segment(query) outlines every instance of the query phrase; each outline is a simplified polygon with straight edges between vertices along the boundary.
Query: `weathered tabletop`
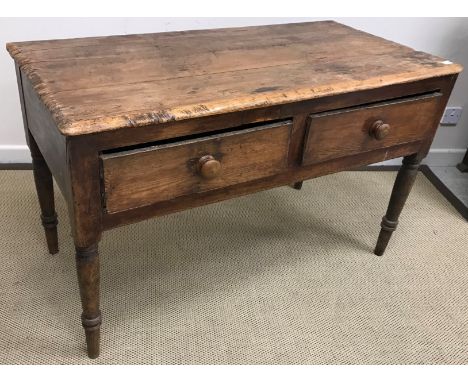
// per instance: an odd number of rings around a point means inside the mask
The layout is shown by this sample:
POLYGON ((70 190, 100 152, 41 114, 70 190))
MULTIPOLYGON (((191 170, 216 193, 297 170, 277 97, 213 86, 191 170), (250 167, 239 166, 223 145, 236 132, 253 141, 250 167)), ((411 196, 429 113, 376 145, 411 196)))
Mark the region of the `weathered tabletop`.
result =
POLYGON ((43 101, 50 110, 59 129, 64 135, 78 135, 185 119, 307 99, 456 73, 462 71, 460 66, 444 60, 374 36, 331 21, 254 27, 208 30, 12 43, 7 45, 7 49, 30 80, 43 101))

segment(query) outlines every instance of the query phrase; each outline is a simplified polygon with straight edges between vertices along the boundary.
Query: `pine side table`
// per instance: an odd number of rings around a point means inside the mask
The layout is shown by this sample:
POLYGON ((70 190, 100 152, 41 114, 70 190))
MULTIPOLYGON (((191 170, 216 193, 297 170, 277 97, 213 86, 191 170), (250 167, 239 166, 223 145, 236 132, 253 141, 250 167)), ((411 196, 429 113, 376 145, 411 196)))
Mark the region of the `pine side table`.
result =
POLYGON ((67 202, 76 251, 76 262, 88 353, 91 358, 98 357, 101 320, 99 304, 99 266, 98 245, 102 232, 118 226, 279 186, 292 185, 299 190, 303 180, 392 158, 403 157, 374 253, 383 254, 415 178, 420 161, 428 152, 442 114, 461 66, 331 21, 225 29, 10 43, 6 46, 15 62, 25 133, 32 157, 35 180, 49 252, 58 252, 57 217, 54 206, 53 176, 67 202))

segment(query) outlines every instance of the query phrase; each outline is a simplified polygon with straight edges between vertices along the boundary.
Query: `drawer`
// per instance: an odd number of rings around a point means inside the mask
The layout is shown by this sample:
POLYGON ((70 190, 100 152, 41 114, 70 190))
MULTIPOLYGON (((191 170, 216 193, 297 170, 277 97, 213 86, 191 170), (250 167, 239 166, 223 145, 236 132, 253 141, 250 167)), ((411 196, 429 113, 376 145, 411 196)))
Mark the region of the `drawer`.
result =
POLYGON ((391 101, 309 115, 302 160, 302 164, 306 165, 355 154, 393 146, 404 143, 421 140, 427 137, 432 133, 434 120, 442 93, 436 92, 413 97, 402 98, 391 101))
POLYGON ((107 212, 111 213, 126 210, 176 198, 181 196, 208 191, 271 176, 283 171, 287 166, 288 151, 292 122, 289 120, 216 134, 198 138, 112 153, 101 154, 104 200, 107 212))

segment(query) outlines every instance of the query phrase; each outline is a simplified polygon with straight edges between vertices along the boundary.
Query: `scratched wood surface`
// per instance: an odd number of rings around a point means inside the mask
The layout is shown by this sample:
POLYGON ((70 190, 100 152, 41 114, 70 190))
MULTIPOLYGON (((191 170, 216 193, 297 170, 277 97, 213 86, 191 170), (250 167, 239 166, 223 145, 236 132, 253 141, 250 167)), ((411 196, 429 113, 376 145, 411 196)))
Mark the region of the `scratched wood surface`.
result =
POLYGON ((429 78, 458 73, 462 67, 440 58, 417 51, 331 21, 210 30, 11 43, 6 47, 25 75, 29 78, 44 104, 49 108, 60 131, 66 135, 80 135, 124 128, 162 124, 169 121, 193 118, 286 103, 429 78))

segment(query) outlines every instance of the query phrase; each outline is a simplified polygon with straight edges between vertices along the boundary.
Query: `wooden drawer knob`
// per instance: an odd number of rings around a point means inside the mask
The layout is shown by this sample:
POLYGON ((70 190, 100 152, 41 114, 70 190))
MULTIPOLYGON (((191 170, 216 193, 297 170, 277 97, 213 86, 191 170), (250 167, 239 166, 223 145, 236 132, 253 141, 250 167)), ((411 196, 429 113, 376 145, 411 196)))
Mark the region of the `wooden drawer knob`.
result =
POLYGON ((199 159, 198 164, 199 172, 201 176, 207 179, 212 179, 217 177, 221 172, 221 163, 212 156, 210 155, 205 155, 199 159))
POLYGON ((383 139, 389 134, 390 130, 390 125, 385 123, 381 120, 377 120, 379 121, 374 122, 370 130, 370 135, 373 137, 378 140, 382 140, 383 139))

